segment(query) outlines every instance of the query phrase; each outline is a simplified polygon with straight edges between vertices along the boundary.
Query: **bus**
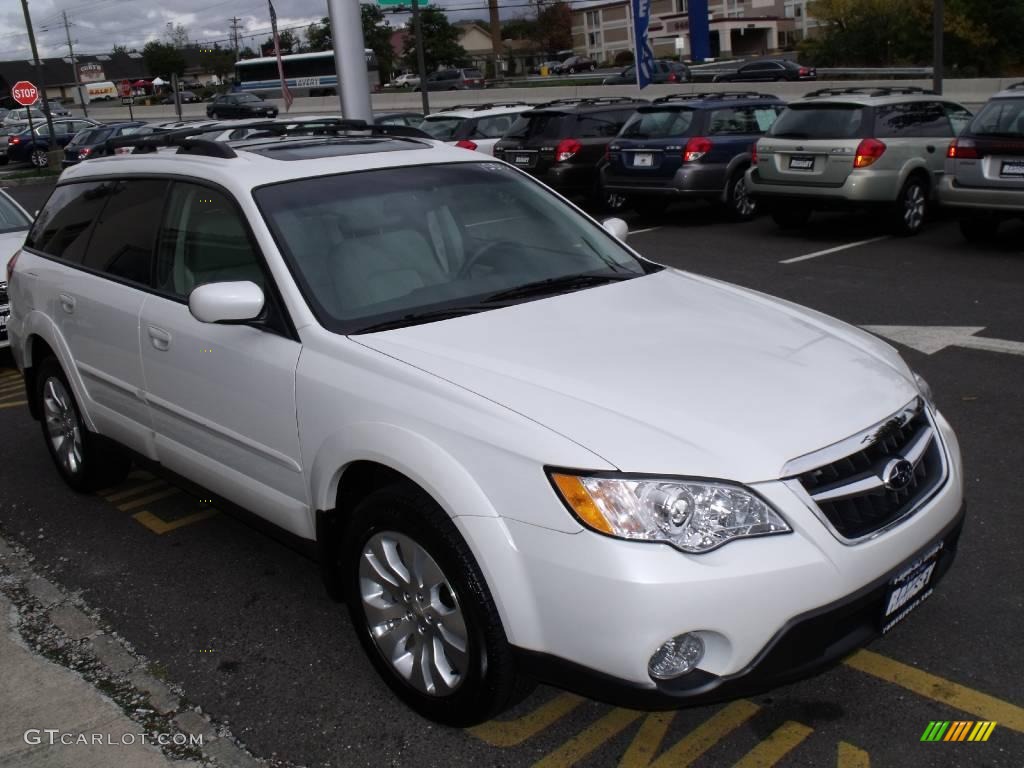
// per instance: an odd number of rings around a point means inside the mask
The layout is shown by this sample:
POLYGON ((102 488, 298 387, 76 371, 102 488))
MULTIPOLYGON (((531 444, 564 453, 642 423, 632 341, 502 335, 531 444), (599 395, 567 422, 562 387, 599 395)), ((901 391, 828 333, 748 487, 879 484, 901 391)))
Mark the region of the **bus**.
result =
MULTIPOLYGON (((292 54, 282 56, 285 79, 294 97, 336 95, 338 83, 333 50, 309 53, 292 54)), ((281 98, 280 79, 276 57, 271 56, 242 60, 235 64, 235 90, 254 93, 266 97, 281 98)), ((371 93, 380 91, 378 61, 372 49, 365 49, 368 82, 371 93)))

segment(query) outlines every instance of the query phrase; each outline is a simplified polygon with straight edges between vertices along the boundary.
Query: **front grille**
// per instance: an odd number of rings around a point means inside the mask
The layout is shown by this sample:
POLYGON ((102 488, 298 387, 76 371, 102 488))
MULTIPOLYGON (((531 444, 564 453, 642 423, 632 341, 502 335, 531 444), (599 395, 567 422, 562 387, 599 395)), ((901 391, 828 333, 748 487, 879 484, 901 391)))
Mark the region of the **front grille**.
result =
POLYGON ((923 403, 918 401, 863 437, 863 446, 837 459, 800 474, 798 480, 836 532, 848 540, 860 539, 897 521, 915 510, 939 488, 945 477, 945 466, 940 439, 923 403))

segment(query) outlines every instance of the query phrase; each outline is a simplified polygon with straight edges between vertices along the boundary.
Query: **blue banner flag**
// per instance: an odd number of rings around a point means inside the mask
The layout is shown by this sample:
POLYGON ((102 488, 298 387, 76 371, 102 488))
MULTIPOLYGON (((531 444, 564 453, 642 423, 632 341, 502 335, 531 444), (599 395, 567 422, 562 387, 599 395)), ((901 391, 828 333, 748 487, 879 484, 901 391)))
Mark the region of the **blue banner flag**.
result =
POLYGON ((648 39, 648 30, 651 0, 632 0, 632 8, 634 28, 635 50, 635 68, 638 86, 642 89, 652 82, 654 73, 655 61, 653 52, 648 39))

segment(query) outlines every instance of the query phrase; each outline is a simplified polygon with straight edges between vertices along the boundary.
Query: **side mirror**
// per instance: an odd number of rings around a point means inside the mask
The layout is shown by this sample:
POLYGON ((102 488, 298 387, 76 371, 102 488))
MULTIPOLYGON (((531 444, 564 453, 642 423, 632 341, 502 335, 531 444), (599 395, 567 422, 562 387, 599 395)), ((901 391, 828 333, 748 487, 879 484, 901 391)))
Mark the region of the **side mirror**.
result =
POLYGON ((619 218, 610 218, 603 221, 602 225, 605 230, 624 243, 627 239, 629 230, 628 225, 625 221, 619 218))
POLYGON ((194 289, 189 296, 189 308, 192 315, 201 322, 210 323, 247 321, 256 319, 263 310, 265 299, 262 289, 250 280, 236 282, 218 282, 205 284, 194 289))

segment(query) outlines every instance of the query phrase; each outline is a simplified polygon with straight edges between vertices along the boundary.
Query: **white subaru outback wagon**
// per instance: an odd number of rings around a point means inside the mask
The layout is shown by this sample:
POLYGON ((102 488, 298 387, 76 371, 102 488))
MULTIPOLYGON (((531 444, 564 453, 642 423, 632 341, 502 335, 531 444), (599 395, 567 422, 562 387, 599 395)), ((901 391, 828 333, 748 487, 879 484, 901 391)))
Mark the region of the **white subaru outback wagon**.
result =
POLYGON ((440 722, 463 725, 489 718, 522 693, 521 680, 541 680, 627 706, 661 708, 744 695, 816 672, 889 629, 928 596, 953 559, 963 519, 959 443, 925 385, 886 343, 834 319, 755 292, 649 262, 626 246, 624 222, 598 223, 518 169, 457 148, 342 122, 306 136, 279 129, 227 145, 174 134, 121 140, 136 152, 92 161, 66 171, 9 268, 12 348, 57 471, 76 490, 116 481, 133 461, 150 461, 316 545, 328 585, 345 598, 360 643, 386 682, 410 707, 440 722), (146 152, 160 142, 177 151, 146 152))

